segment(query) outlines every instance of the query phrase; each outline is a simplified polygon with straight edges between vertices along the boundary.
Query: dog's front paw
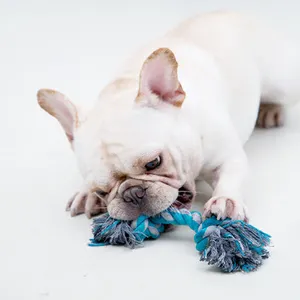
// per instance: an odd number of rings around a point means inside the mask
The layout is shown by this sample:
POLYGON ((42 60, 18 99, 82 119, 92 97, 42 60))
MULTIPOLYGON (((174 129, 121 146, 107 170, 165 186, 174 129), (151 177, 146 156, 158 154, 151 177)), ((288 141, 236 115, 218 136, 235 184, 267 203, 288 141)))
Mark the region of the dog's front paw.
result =
POLYGON ((77 192, 68 202, 66 208, 67 211, 70 211, 70 215, 73 217, 80 214, 85 213, 87 217, 89 219, 101 213, 103 213, 107 211, 105 203, 98 198, 95 194, 87 192, 77 192))
POLYGON ((213 215, 215 215, 218 219, 222 219, 222 220, 228 217, 232 219, 238 220, 242 220, 248 223, 248 219, 245 206, 241 202, 225 197, 213 197, 205 204, 204 209, 203 217, 209 217, 213 215))

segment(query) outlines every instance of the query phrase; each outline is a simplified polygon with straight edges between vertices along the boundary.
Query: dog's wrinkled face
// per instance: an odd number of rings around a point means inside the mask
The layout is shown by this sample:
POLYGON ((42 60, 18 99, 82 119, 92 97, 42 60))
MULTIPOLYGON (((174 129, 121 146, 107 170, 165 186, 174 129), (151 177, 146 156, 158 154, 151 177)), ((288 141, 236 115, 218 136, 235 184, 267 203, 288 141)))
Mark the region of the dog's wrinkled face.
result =
POLYGON ((132 100, 123 98, 132 97, 132 86, 128 91, 115 89, 113 94, 108 96, 112 99, 121 97, 120 103, 127 103, 132 101, 132 106, 126 107, 117 107, 108 103, 99 108, 92 111, 80 125, 76 110, 65 96, 57 92, 52 92, 52 100, 45 96, 45 90, 39 91, 39 101, 40 105, 59 120, 72 144, 73 149, 77 158, 79 167, 89 191, 94 193, 106 203, 108 211, 112 217, 125 220, 132 220, 143 214, 151 216, 160 212, 172 204, 181 207, 189 208, 194 197, 194 176, 191 171, 192 163, 197 164, 191 155, 195 150, 196 139, 191 129, 181 117, 180 111, 185 95, 177 77, 177 63, 172 52, 167 49, 158 49, 145 62, 141 71, 138 92, 132 100))
POLYGON ((109 213, 112 217, 129 220, 137 218, 141 214, 154 215, 162 211, 175 202, 175 205, 189 207, 193 199, 194 191, 193 181, 188 176, 188 163, 185 149, 189 135, 185 135, 185 129, 179 117, 169 112, 162 112, 148 108, 142 108, 134 110, 124 119, 118 118, 114 123, 107 126, 108 130, 102 130, 100 137, 93 144, 90 131, 83 127, 78 133, 74 143, 74 150, 77 156, 80 168, 90 189, 106 202, 109 213))

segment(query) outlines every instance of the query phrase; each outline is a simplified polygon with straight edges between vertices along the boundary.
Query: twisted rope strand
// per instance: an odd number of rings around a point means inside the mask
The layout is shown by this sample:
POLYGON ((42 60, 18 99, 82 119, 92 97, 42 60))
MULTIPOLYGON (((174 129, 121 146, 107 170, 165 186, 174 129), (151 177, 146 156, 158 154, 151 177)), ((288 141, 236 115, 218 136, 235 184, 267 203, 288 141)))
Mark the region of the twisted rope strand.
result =
POLYGON ((203 221, 200 213, 196 211, 191 212, 186 209, 178 209, 174 207, 169 207, 168 209, 153 217, 149 217, 142 215, 134 221, 124 221, 113 219, 107 214, 95 219, 92 227, 94 237, 91 241, 90 246, 116 245, 125 245, 131 248, 141 245, 145 239, 157 239, 165 229, 165 225, 185 225, 192 229, 195 233, 194 240, 196 244, 196 248, 200 253, 200 260, 216 266, 225 272, 240 271, 248 272, 254 270, 261 265, 263 259, 268 258, 269 254, 266 248, 270 242, 270 236, 254 227, 240 220, 232 220, 228 218, 224 220, 219 220, 214 216, 203 221))

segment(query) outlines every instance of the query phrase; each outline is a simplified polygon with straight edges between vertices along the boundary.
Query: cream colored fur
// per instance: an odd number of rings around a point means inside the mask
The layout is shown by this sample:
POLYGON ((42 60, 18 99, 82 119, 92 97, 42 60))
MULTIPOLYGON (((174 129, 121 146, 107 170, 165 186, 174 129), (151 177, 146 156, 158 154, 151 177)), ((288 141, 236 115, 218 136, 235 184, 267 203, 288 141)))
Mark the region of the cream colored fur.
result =
MULTIPOLYGON (((140 49, 128 60, 112 82, 103 89, 93 109, 86 115, 80 117, 64 94, 47 90, 39 90, 38 97, 40 105, 57 118, 64 128, 73 148, 84 181, 79 193, 68 204, 73 216, 84 211, 88 217, 107 209, 114 218, 133 219, 142 213, 153 215, 166 208, 176 200, 181 187, 195 194, 195 180, 200 177, 206 179, 213 188, 212 198, 205 204, 205 215, 215 214, 220 218, 228 217, 247 220, 247 216, 243 196, 243 185, 247 170, 247 158, 243 147, 254 129, 261 102, 271 102, 283 107, 297 102, 300 95, 300 58, 298 46, 286 40, 277 31, 262 24, 253 18, 232 12, 214 12, 197 16, 185 21, 163 36, 140 49), (142 187, 146 192, 139 202, 124 201, 124 192, 133 187, 142 187), (145 165, 159 156, 163 159, 161 166, 150 172, 145 171, 145 165)), ((184 204, 189 208, 192 203, 188 202, 184 204)))

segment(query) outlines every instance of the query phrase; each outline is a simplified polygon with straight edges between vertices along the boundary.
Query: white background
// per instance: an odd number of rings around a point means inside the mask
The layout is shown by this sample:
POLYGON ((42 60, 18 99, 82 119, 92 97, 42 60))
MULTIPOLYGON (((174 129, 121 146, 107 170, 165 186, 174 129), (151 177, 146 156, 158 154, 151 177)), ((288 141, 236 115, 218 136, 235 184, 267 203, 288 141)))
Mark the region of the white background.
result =
POLYGON ((64 92, 77 104, 90 106, 95 100, 102 86, 108 82, 119 64, 132 50, 165 31, 181 20, 196 13, 220 8, 250 11, 267 17, 300 36, 300 26, 298 1, 245 1, 187 0, 111 1, 74 0, 28 1, 0 0, 0 143, 0 214, 0 300, 19 299, 188 299, 273 299, 277 298, 300 299, 298 290, 300 210, 299 180, 300 176, 300 108, 289 111, 289 119, 284 129, 256 132, 246 147, 251 167, 251 174, 247 185, 246 196, 252 223, 273 235, 274 246, 271 257, 257 272, 246 275, 240 273, 231 275, 223 274, 201 262, 194 246, 192 233, 185 228, 166 234, 155 242, 147 242, 144 248, 133 251, 122 247, 89 248, 86 243, 91 236, 90 221, 83 216, 72 218, 64 211, 66 201, 77 189, 81 182, 70 147, 57 121, 40 109, 36 102, 36 91, 41 87, 53 88, 64 92))

